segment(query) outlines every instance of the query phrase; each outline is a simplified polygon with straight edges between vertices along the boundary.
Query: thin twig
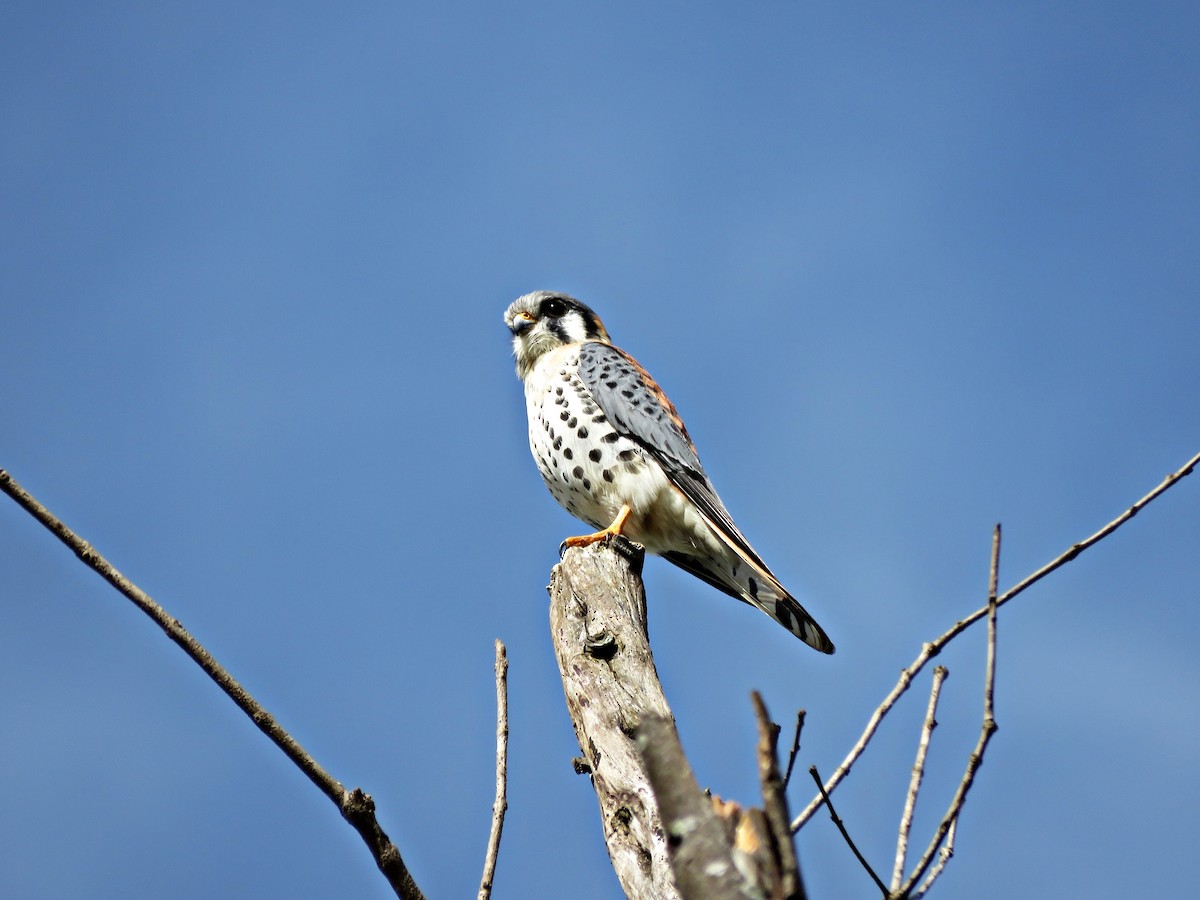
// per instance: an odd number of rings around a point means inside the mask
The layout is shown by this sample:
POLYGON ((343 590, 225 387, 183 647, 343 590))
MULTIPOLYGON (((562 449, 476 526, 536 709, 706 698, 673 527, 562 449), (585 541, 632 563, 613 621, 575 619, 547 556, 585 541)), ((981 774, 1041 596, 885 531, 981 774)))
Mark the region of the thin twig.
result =
POLYGON ((956 837, 958 820, 956 818, 951 824, 946 836, 946 840, 939 852, 937 861, 930 871, 924 883, 911 896, 910 900, 916 900, 924 895, 941 874, 954 854, 954 846, 956 837))
MULTIPOLYGON (((973 624, 989 614, 986 605, 959 621, 941 636, 925 644, 913 663, 901 671, 898 682, 871 715, 862 734, 842 762, 824 784, 826 791, 831 792, 842 782, 862 754, 885 717, 911 685, 914 678, 948 643, 973 624)), ((1031 574, 997 598, 996 606, 1003 605, 1052 572, 1075 559, 1078 555, 1115 531, 1131 519, 1146 506, 1179 481, 1191 473, 1200 461, 1200 454, 1196 454, 1180 469, 1166 477, 1164 481, 1115 519, 1090 536, 1072 546, 1053 560, 1031 574)), ((818 794, 791 823, 793 831, 799 830, 812 816, 824 801, 818 794)))
POLYGON ((919 739, 916 757, 912 770, 911 778, 899 827, 896 854, 891 883, 891 891, 896 891, 900 886, 906 862, 908 845, 915 807, 923 775, 932 733, 937 726, 936 712, 942 686, 949 673, 945 666, 937 666, 934 671, 927 711, 919 739))
POLYGON ((0 469, 0 488, 73 551, 75 555, 151 618, 217 685, 252 721, 337 807, 367 845, 379 868, 397 895, 408 900, 423 900, 424 896, 413 880, 398 850, 378 825, 373 799, 358 788, 348 790, 328 773, 209 653, 178 621, 148 595, 125 577, 87 542, 77 535, 16 482, 6 470, 0 469))
POLYGON ((842 821, 836 812, 820 777, 816 765, 809 767, 810 774, 815 782, 834 823, 855 856, 876 884, 884 897, 889 897, 889 889, 882 881, 859 850, 851 838, 842 821))
POLYGON ((806 710, 800 709, 797 713, 793 741, 789 752, 782 786, 785 793, 789 785, 795 762, 799 751, 801 734, 806 718, 806 710))
MULTIPOLYGON (((1001 539, 1001 526, 997 524, 994 531, 989 582, 987 660, 985 673, 983 718, 980 735, 975 748, 970 755, 963 778, 925 853, 902 889, 902 896, 913 896, 913 890, 931 864, 938 849, 946 838, 950 829, 958 820, 967 795, 973 783, 976 774, 983 762, 985 751, 997 728, 994 715, 994 691, 996 668, 997 624, 997 589, 1001 539)), ((921 889, 922 894, 932 883, 931 879, 921 889)))
POLYGON ((506 810, 507 750, 509 731, 508 723, 507 680, 508 661, 504 644, 498 638, 495 642, 495 668, 497 708, 496 791, 492 812, 492 819, 482 878, 478 894, 478 900, 488 900, 491 894, 506 810))

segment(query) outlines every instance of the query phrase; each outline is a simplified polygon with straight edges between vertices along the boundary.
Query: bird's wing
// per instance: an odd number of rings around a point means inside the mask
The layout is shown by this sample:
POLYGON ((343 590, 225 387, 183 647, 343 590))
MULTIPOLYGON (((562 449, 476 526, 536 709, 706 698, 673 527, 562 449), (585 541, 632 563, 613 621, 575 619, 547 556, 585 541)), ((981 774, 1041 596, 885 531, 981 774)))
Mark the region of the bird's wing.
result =
POLYGON ((824 653, 834 653, 834 646, 817 623, 780 584, 732 520, 704 470, 685 427, 672 403, 653 379, 631 356, 608 344, 593 342, 582 344, 578 371, 596 404, 619 433, 639 444, 663 469, 668 479, 697 509, 730 552, 745 562, 745 567, 734 566, 728 571, 708 560, 678 552, 667 552, 665 558, 728 594, 761 609, 802 640, 824 653))
POLYGON ((716 531, 749 560, 766 570, 766 566, 734 523, 703 468, 687 431, 674 406, 659 386, 639 363, 623 351, 605 343, 587 342, 580 349, 579 373, 597 405, 619 433, 635 441, 662 466, 669 480, 695 505, 716 531))

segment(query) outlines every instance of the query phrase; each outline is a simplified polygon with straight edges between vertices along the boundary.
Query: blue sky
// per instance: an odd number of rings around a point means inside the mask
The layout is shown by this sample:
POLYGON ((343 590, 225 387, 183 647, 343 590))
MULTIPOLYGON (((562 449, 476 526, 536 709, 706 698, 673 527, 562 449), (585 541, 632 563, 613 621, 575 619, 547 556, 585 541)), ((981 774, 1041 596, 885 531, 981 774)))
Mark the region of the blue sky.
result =
MULTIPOLYGON (((514 296, 538 288, 566 289, 598 309, 615 340, 652 370, 683 413, 711 476, 744 532, 840 647, 832 659, 811 652, 766 619, 660 561, 647 563, 652 639, 661 676, 699 780, 723 796, 755 802, 751 689, 761 690, 777 720, 809 710, 801 763, 831 771, 919 646, 984 601, 991 525, 1004 522, 1003 588, 1111 519, 1199 449, 1200 13, 1193 4, 762 4, 291 4, 27 4, 0 12, 0 378, 6 398, 0 464, 175 615, 342 781, 373 793, 384 824, 430 897, 468 897, 479 882, 493 787, 492 640, 503 638, 511 656, 511 801, 495 897, 616 898, 590 784, 570 770, 575 748, 549 643, 545 587, 560 538, 579 529, 545 492, 525 445, 524 408, 500 314, 514 296)), ((0 504, 0 895, 15 897, 387 897, 365 849, 332 808, 160 632, 7 500, 0 504)), ((996 735, 936 897, 1181 896, 1192 888, 1200 729, 1200 484, 1194 478, 1002 613, 996 735)), ((928 683, 923 681, 837 796, 839 809, 875 866, 886 872, 928 683)), ((983 634, 971 632, 941 661, 951 669, 916 831, 931 832, 978 734, 983 634)), ((798 839, 811 897, 865 897, 873 890, 826 818, 816 818, 798 839)))

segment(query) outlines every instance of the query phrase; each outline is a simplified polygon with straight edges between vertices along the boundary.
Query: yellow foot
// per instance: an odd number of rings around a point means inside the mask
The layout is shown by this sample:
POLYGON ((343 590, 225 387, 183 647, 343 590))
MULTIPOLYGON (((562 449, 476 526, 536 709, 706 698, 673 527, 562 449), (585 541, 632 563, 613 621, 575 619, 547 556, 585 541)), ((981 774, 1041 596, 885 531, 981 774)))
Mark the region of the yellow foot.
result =
POLYGON ((632 511, 630 505, 623 505, 612 523, 606 528, 598 532, 588 535, 567 537, 560 548, 560 554, 568 547, 584 547, 599 542, 608 540, 611 536, 620 536, 624 525, 632 511))

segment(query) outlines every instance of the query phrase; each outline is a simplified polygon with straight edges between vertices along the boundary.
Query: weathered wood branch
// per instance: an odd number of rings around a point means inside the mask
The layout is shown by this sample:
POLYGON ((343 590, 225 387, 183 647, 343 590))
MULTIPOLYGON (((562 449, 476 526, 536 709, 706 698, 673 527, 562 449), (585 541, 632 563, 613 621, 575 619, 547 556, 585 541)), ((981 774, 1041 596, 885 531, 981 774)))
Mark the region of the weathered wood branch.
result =
POLYGON ((645 594, 640 577, 644 551, 624 541, 568 550, 551 575, 551 630, 568 708, 583 756, 575 765, 580 772, 589 772, 599 800, 604 836, 615 872, 627 896, 636 900, 672 900, 678 898, 657 804, 634 741, 638 726, 647 716, 674 721, 659 682, 648 643, 645 594))
POLYGON ((804 892, 795 860, 776 756, 777 727, 770 728, 760 700, 755 708, 760 720, 759 765, 768 812, 717 801, 699 787, 685 756, 654 666, 647 633, 646 600, 640 574, 644 555, 640 547, 620 540, 567 551, 551 577, 551 625, 566 701, 583 755, 576 768, 590 774, 598 797, 608 852, 627 897, 696 900, 741 900, 748 897, 801 898, 804 892))
MULTIPOLYGON (((672 721, 648 715, 638 728, 639 747, 669 838, 669 853, 680 896, 689 900, 745 900, 744 879, 737 866, 731 844, 732 835, 736 827, 730 817, 723 821, 716 813, 712 799, 701 790, 695 779, 672 721)), ((742 813, 739 807, 732 805, 730 811, 735 815, 742 813)))

